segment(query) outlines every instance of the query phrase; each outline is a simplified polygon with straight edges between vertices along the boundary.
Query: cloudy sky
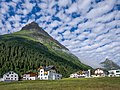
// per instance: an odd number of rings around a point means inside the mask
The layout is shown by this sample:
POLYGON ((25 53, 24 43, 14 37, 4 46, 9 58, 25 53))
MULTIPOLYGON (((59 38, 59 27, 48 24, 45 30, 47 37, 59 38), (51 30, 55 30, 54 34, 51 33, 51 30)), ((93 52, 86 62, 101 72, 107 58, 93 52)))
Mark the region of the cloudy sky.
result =
POLYGON ((101 62, 105 60, 105 58, 110 58, 108 59, 112 60, 120 65, 120 0, 0 0, 0 35, 4 34, 11 33, 18 31, 25 25, 33 21, 35 21, 46 31, 54 38, 64 45, 73 53, 80 58, 81 61, 94 67, 98 67, 100 62, 101 62))

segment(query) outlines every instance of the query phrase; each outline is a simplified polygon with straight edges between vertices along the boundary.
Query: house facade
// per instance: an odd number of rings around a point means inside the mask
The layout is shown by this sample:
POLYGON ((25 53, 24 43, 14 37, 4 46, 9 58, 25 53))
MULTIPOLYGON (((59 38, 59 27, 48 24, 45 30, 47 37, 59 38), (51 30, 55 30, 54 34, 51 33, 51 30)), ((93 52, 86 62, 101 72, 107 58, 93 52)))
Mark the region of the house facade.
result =
POLYGON ((48 66, 46 67, 40 67, 38 77, 40 80, 58 80, 62 78, 62 75, 57 73, 56 72, 55 67, 53 66, 48 66))
POLYGON ((18 81, 19 79, 19 78, 18 74, 13 71, 10 71, 6 73, 3 75, 3 81, 18 81))
POLYGON ((107 71, 109 72, 108 77, 120 77, 120 69, 116 70, 111 70, 107 71))
POLYGON ((3 81, 5 80, 2 78, 0 78, 0 82, 3 81))
POLYGON ((94 70, 94 75, 91 76, 95 77, 105 77, 106 75, 104 70, 100 68, 98 68, 94 70))
POLYGON ((29 73, 25 73, 23 76, 22 80, 36 80, 37 78, 37 74, 32 72, 27 72, 29 73))
POLYGON ((78 74, 76 73, 72 73, 74 74, 70 74, 70 78, 78 78, 78 74))
POLYGON ((91 75, 90 70, 86 71, 81 71, 70 75, 70 78, 86 78, 91 77, 91 75))

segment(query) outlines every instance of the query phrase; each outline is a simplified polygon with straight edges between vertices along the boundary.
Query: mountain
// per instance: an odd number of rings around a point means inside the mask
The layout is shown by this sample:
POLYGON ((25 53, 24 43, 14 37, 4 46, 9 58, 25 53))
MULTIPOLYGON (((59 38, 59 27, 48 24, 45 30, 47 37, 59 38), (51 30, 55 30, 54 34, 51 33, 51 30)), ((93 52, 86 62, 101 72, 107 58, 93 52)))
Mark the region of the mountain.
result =
POLYGON ((68 77, 69 75, 70 74, 79 70, 86 70, 90 68, 92 68, 80 62, 80 60, 74 55, 64 46, 54 39, 37 24, 38 23, 33 22, 29 24, 28 24, 25 26, 19 31, 11 34, 3 35, 0 36, 0 76, 1 76, 5 73, 10 70, 14 70, 16 72, 20 75, 26 72, 30 71, 37 72, 37 70, 40 66, 53 65, 56 67, 58 73, 64 74, 63 75, 64 77, 68 77))
POLYGON ((104 68, 108 70, 115 69, 120 69, 120 66, 118 65, 114 62, 111 60, 107 59, 103 62, 101 62, 101 64, 104 68))

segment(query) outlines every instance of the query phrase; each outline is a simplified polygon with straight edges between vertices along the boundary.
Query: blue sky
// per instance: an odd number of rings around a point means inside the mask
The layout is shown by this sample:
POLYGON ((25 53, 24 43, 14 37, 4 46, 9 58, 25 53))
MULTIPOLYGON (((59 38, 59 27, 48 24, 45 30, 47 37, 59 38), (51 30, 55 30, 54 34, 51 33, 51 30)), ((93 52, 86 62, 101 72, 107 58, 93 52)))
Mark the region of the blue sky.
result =
POLYGON ((105 58, 108 58, 113 61, 120 65, 120 0, 0 0, 0 35, 11 33, 18 31, 25 25, 33 21, 35 21, 46 31, 54 38, 56 39, 65 46, 73 53, 77 56, 79 57, 82 62, 92 66, 95 67, 99 67, 99 63, 105 60, 105 58))

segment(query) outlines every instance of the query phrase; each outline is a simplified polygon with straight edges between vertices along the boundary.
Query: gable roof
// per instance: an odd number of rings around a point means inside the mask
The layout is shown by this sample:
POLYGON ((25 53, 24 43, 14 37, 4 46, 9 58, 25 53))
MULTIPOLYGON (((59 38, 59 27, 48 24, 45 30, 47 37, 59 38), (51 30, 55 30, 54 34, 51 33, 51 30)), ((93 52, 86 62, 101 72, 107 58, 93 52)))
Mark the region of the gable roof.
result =
POLYGON ((4 75, 12 73, 16 74, 18 74, 13 71, 10 71, 4 74, 4 75))
POLYGON ((49 66, 39 66, 41 67, 37 70, 42 69, 44 69, 46 71, 52 70, 56 70, 55 67, 56 66, 51 65, 49 66))
POLYGON ((28 72, 23 75, 28 74, 29 74, 31 78, 32 77, 37 76, 37 74, 33 72, 28 72))
POLYGON ((55 68, 52 64, 51 66, 46 66, 44 69, 46 70, 44 71, 55 70, 55 68))

